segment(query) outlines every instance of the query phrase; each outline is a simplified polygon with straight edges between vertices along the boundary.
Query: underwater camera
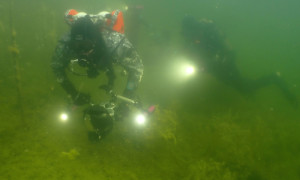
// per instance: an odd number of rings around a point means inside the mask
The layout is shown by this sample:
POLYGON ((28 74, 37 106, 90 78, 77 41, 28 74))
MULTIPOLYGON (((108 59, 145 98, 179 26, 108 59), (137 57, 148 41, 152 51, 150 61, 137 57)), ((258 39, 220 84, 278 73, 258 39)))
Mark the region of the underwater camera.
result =
POLYGON ((107 103, 105 104, 101 104, 95 105, 93 104, 88 107, 84 112, 84 120, 88 127, 89 133, 88 131, 88 136, 91 141, 99 140, 103 138, 105 136, 112 130, 114 122, 114 113, 113 108, 116 106, 112 103, 107 103))
POLYGON ((100 140, 104 137, 110 133, 113 128, 115 121, 122 119, 131 111, 129 107, 124 109, 121 107, 128 107, 130 105, 136 108, 136 117, 134 122, 138 126, 143 127, 146 123, 147 117, 154 112, 156 106, 151 106, 146 110, 142 108, 139 102, 133 100, 126 97, 115 94, 110 91, 111 99, 109 102, 98 104, 92 104, 84 110, 84 121, 88 129, 88 136, 90 141, 96 141, 100 140), (123 104, 127 104, 126 106, 123 104))

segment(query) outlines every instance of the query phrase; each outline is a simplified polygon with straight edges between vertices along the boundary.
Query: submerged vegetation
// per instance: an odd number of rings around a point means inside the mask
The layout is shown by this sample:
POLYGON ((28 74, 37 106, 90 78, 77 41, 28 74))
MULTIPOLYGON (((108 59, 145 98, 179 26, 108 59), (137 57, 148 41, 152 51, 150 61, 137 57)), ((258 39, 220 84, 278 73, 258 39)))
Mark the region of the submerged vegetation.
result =
POLYGON ((64 157, 71 160, 75 159, 76 157, 80 155, 80 153, 74 148, 72 149, 68 152, 63 152, 61 153, 62 157, 64 157))
MULTIPOLYGON (((299 42, 294 40, 297 35, 291 33, 282 43, 275 41, 290 31, 299 32, 300 26, 290 16, 300 16, 296 14, 280 17, 287 26, 271 21, 277 27, 285 27, 285 33, 273 28, 268 34, 266 29, 257 33, 255 24, 247 24, 238 13, 243 13, 244 6, 233 0, 231 1, 241 6, 237 13, 224 1, 202 2, 196 6, 191 2, 184 5, 179 2, 162 2, 158 8, 157 3, 145 2, 144 22, 140 28, 137 48, 145 63, 145 75, 138 93, 145 104, 157 104, 156 110, 144 127, 134 127, 129 119, 116 123, 111 133, 100 142, 89 142, 87 135, 87 129, 82 121, 82 108, 74 108, 69 122, 64 123, 58 122, 58 115, 67 105, 66 95, 58 85, 50 69, 50 60, 57 40, 67 29, 62 17, 65 10, 71 6, 94 13, 105 8, 109 10, 123 6, 123 2, 100 2, 91 0, 84 4, 79 0, 70 4, 66 1, 41 1, 33 3, 29 0, 14 3, 14 27, 16 31, 10 31, 8 13, 9 0, 0 2, 0 67, 0 147, 0 179, 146 179, 223 180, 299 180, 300 167, 300 132, 299 109, 294 109, 274 87, 267 87, 251 97, 245 97, 209 76, 203 73, 181 84, 174 83, 163 75, 173 61, 166 58, 179 55, 181 43, 179 21, 186 12, 178 13, 187 10, 197 17, 208 16, 215 19, 225 29, 236 48, 237 56, 244 57, 244 61, 238 62, 241 69, 256 68, 253 64, 257 63, 259 68, 253 72, 245 71, 246 75, 256 77, 264 71, 278 69, 299 97, 299 88, 295 82, 300 82, 298 70, 294 62, 299 63, 297 57, 299 42), (153 40, 153 35, 160 36, 160 31, 169 33, 171 38, 153 40), (267 43, 263 41, 258 44, 251 39, 256 35, 259 41, 259 37, 273 39, 267 43), (162 17, 160 11, 167 15, 164 5, 171 6, 169 14, 173 13, 175 17, 162 17), (223 13, 232 13, 232 19, 227 20, 223 13), (291 48, 284 47, 285 43, 295 43, 291 48), (245 30, 251 32, 251 37, 245 37, 245 30), (266 61, 256 60, 257 54, 266 61), (15 39, 15 43, 11 43, 11 35, 15 39), (13 62, 17 56, 18 66, 13 62), (153 15, 153 9, 157 9, 157 14, 153 15), (30 12, 26 7, 31 5, 30 12), (284 61, 279 58, 284 56, 284 61)), ((91 94, 97 94, 99 82, 85 80, 86 86, 97 86, 91 94)), ((265 24, 261 19, 272 20, 276 17, 254 17, 255 22, 265 24)), ((281 7, 279 2, 274 2, 274 8, 291 7, 286 4, 281 7)), ((248 8, 254 8, 255 3, 248 8)))
POLYGON ((162 139, 166 141, 166 143, 168 143, 177 144, 176 131, 178 120, 178 118, 175 112, 171 110, 163 109, 156 107, 155 113, 151 120, 147 126, 144 131, 144 134, 147 139, 151 139, 153 140, 158 139, 162 139))
POLYGON ((201 160, 199 161, 198 161, 189 166, 189 171, 186 179, 197 179, 216 180, 221 180, 219 179, 226 180, 233 180, 237 179, 233 173, 227 168, 224 165, 224 163, 220 163, 210 160, 207 161, 201 160))

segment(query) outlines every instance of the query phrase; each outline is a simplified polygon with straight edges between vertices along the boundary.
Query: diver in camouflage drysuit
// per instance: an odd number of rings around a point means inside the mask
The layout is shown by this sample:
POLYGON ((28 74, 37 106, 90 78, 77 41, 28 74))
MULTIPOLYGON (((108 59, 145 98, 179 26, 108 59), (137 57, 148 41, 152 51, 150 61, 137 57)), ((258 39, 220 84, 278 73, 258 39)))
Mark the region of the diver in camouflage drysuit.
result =
POLYGON ((85 67, 87 70, 87 76, 93 78, 97 76, 99 71, 105 71, 108 78, 108 85, 106 86, 106 90, 112 89, 115 77, 113 69, 113 64, 120 64, 128 73, 128 78, 126 87, 123 94, 127 97, 133 98, 138 85, 141 80, 143 73, 143 65, 142 61, 130 42, 128 40, 123 34, 115 31, 104 25, 103 18, 95 20, 95 16, 84 15, 71 24, 71 31, 60 40, 56 48, 52 63, 52 68, 57 78, 57 80, 73 100, 74 104, 81 105, 89 102, 90 98, 89 94, 82 93, 77 91, 73 84, 68 78, 65 72, 72 60, 78 62, 79 65, 85 67))

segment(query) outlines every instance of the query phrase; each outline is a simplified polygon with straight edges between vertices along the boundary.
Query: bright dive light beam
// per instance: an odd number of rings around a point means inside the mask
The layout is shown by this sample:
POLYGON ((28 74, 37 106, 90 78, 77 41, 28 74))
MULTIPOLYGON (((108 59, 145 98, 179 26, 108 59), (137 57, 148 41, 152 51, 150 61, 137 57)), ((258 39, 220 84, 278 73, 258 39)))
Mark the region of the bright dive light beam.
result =
POLYGON ((146 120, 145 116, 142 114, 138 114, 140 115, 137 115, 136 119, 136 123, 140 125, 141 125, 145 124, 146 120))
POLYGON ((186 75, 190 75, 194 73, 195 71, 194 67, 193 66, 189 66, 187 67, 186 67, 185 71, 186 75))
POLYGON ((60 116, 60 120, 64 122, 68 120, 68 115, 66 113, 62 113, 60 116))

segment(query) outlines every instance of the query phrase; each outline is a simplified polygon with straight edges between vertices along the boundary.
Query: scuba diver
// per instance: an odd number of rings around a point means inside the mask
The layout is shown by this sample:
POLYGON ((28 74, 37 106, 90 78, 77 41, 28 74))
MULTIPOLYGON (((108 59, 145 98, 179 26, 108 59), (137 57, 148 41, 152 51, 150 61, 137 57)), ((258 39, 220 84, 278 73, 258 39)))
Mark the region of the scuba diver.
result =
POLYGON ((213 21, 205 19, 199 21, 194 18, 190 16, 186 16, 182 22, 182 34, 185 41, 188 52, 197 59, 202 59, 198 63, 199 66, 203 67, 203 70, 213 75, 215 78, 236 89, 240 92, 245 95, 251 95, 257 90, 266 86, 273 84, 279 87, 282 92, 287 99, 295 108, 298 104, 296 96, 290 92, 286 83, 280 76, 275 73, 254 80, 243 77, 239 71, 236 65, 235 60, 235 54, 226 43, 223 35, 220 31, 216 26, 213 21))
POLYGON ((124 26, 122 16, 122 12, 117 10, 112 13, 102 12, 96 15, 89 15, 83 12, 78 12, 72 9, 67 12, 65 18, 67 23, 71 26, 71 30, 60 40, 56 48, 52 61, 52 68, 58 82, 68 94, 76 105, 82 105, 88 103, 90 99, 89 95, 78 91, 66 75, 66 69, 68 69, 69 64, 76 62, 81 66, 86 68, 86 73, 89 78, 96 78, 101 70, 105 72, 108 78, 108 84, 105 88, 110 91, 114 84, 115 75, 114 73, 113 64, 120 64, 128 73, 128 79, 124 95, 127 97, 132 98, 141 80, 143 73, 143 65, 142 61, 132 45, 124 35, 124 26))
MULTIPOLYGON (((108 78, 108 84, 100 87, 111 93, 114 83, 115 75, 113 65, 116 64, 121 65, 128 74, 127 83, 123 95, 128 98, 135 98, 136 91, 143 74, 143 64, 141 59, 136 51, 124 34, 124 26, 122 12, 118 10, 111 12, 101 12, 95 15, 89 14, 71 9, 65 15, 65 20, 70 26, 70 31, 61 39, 59 41, 54 53, 51 66, 58 82, 67 93, 75 105, 82 105, 90 103, 90 95, 77 90, 74 85, 69 79, 66 71, 69 70, 76 75, 76 73, 71 70, 72 63, 76 63, 86 70, 86 76, 89 78, 96 78, 101 71, 105 72, 108 78)), ((119 113, 128 110, 125 103, 123 106, 119 106, 119 113)))

